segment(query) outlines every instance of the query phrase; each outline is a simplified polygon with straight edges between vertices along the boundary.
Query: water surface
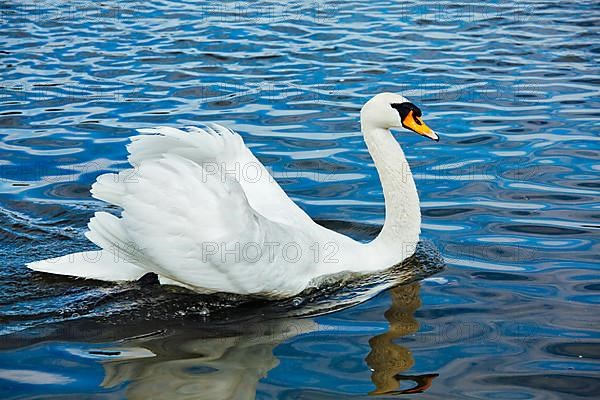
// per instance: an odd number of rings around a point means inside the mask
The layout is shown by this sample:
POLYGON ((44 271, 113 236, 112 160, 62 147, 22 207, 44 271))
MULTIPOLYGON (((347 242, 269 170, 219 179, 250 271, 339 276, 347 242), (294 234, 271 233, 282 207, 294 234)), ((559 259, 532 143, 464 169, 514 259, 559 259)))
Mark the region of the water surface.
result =
POLYGON ((404 2, 208 2, 201 5, 180 1, 26 1, 0 1, 0 261, 0 333, 0 397, 5 398, 253 398, 352 398, 420 392, 416 398, 486 399, 560 399, 594 397, 600 392, 599 244, 600 98, 599 50, 600 5, 595 1, 506 3, 404 2), (294 200, 319 222, 365 241, 375 236, 383 221, 383 199, 376 173, 359 131, 358 113, 363 102, 380 91, 400 92, 420 106, 428 124, 442 134, 440 144, 401 131, 397 135, 411 163, 422 203, 424 242, 416 258, 383 280, 398 285, 365 302, 365 293, 382 282, 347 283, 340 291, 311 294, 279 304, 197 296, 144 281, 123 286, 35 274, 23 267, 26 262, 92 248, 82 235, 94 211, 118 211, 90 197, 88 189, 98 174, 125 168, 125 144, 136 128, 159 125, 182 126, 214 121, 236 129, 294 200))

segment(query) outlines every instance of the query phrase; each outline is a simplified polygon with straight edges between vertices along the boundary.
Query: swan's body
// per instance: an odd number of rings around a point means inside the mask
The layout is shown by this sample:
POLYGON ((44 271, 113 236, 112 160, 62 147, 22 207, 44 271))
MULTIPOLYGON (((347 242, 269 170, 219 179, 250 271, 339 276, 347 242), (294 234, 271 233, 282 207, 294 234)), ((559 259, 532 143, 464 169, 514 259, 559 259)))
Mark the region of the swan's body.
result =
POLYGON ((403 151, 388 128, 408 125, 395 105, 410 103, 401 96, 385 93, 374 97, 361 110, 361 128, 382 183, 386 207, 385 223, 379 236, 370 243, 362 243, 318 225, 292 201, 245 145, 239 135, 219 125, 204 129, 190 128, 184 131, 166 127, 141 130, 142 135, 134 137, 128 147, 132 169, 100 176, 91 188, 94 197, 121 207, 123 211, 120 218, 105 212, 99 212, 91 219, 86 236, 103 250, 78 253, 28 264, 32 270, 111 281, 136 280, 149 271, 158 274, 162 283, 181 285, 200 292, 226 292, 281 297, 291 296, 300 292, 320 277, 344 271, 366 273, 389 268, 413 254, 419 237, 421 217, 416 187, 403 151))

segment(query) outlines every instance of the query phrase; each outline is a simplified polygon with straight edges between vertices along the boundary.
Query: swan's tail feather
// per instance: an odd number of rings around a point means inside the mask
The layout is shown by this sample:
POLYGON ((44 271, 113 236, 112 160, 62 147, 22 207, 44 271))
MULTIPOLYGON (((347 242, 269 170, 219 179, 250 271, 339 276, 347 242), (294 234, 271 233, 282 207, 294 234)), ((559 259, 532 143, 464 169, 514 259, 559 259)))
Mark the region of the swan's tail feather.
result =
MULTIPOLYGON (((90 221, 89 226, 90 230, 85 235, 94 243, 104 248, 104 250, 90 251, 70 254, 54 258, 33 262, 26 265, 29 269, 36 271, 82 278, 114 282, 131 281, 137 280, 148 272, 160 270, 136 248, 126 242, 128 237, 116 216, 103 212, 98 212, 90 221)), ((211 294, 210 290, 202 291, 175 280, 170 279, 159 274, 159 280, 161 284, 175 285, 211 294)))
MULTIPOLYGON (((125 260, 108 251, 102 250, 97 250, 70 254, 54 258, 33 262, 25 265, 30 269, 34 271, 74 277, 81 278, 113 282, 118 282, 135 281, 139 279, 147 273, 147 271, 125 260)), ((169 279, 159 275, 158 278, 161 284, 180 286, 203 293, 212 293, 212 291, 203 291, 191 287, 183 283, 169 279)))
POLYGON ((133 281, 138 279, 147 272, 124 259, 119 259, 109 252, 104 250, 97 250, 70 254, 59 257, 34 262, 27 264, 27 267, 35 271, 43 272, 62 275, 107 281, 133 281))
POLYGON ((137 280, 147 272, 143 262, 131 262, 143 259, 133 246, 128 246, 128 237, 118 218, 105 212, 97 212, 88 225, 90 229, 85 235, 104 250, 91 251, 76 253, 31 263, 26 266, 33 270, 37 271, 70 276, 108 281, 128 281, 137 280))

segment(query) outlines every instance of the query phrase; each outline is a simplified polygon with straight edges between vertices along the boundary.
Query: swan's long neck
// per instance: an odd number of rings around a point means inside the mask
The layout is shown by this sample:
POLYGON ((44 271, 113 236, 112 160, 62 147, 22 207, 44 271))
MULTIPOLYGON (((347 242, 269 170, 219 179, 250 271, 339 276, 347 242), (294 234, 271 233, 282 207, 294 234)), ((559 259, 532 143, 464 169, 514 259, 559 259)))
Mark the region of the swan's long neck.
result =
POLYGON ((418 195, 413 177, 408 163, 401 147, 388 129, 363 127, 363 134, 369 151, 377 170, 382 184, 385 203, 385 222, 382 230, 376 239, 367 246, 373 249, 372 256, 385 263, 398 262, 413 254, 420 233, 421 215, 418 195))

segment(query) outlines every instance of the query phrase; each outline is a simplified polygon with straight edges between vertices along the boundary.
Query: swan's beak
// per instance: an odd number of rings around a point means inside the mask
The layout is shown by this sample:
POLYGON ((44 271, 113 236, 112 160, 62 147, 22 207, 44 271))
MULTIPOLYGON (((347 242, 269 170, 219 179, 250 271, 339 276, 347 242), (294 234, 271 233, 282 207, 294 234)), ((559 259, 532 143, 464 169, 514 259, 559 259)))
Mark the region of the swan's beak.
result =
POLYGON ((421 118, 414 115, 412 109, 407 115, 402 122, 404 127, 417 133, 421 135, 431 139, 435 141, 439 141, 439 137, 435 131, 430 128, 423 122, 421 118))

